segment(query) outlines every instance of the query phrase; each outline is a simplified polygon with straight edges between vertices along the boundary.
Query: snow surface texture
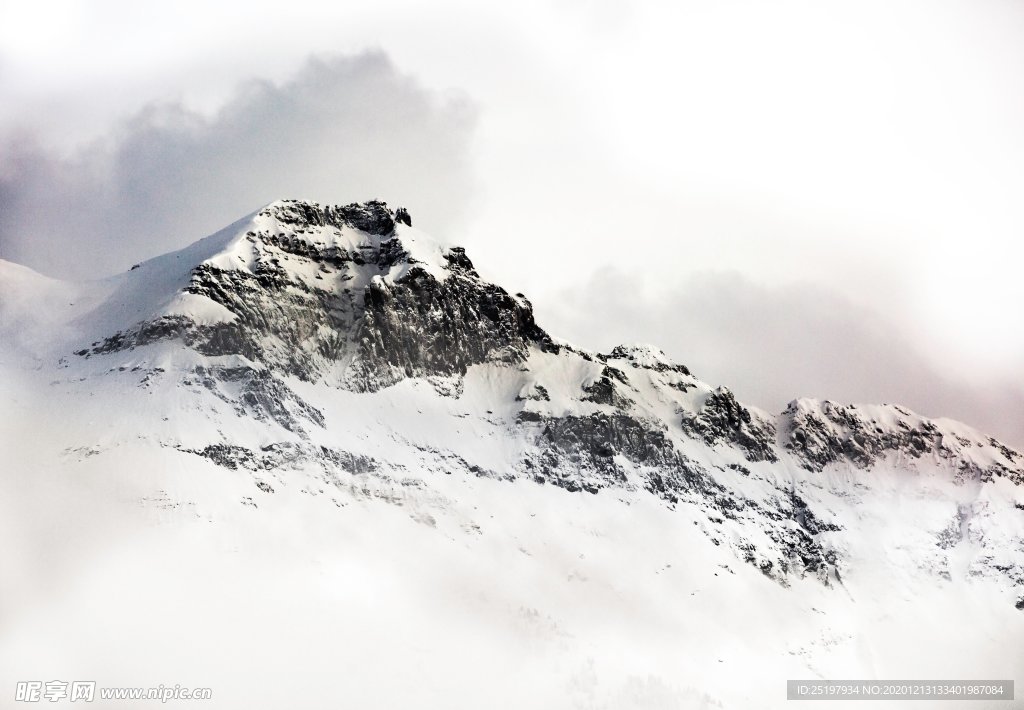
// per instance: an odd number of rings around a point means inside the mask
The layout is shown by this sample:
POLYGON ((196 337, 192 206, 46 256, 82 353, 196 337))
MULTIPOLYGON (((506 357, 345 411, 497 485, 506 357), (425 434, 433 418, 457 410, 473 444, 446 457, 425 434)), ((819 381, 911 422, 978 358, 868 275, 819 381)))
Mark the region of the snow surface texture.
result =
MULTIPOLYGON (((587 353, 551 337, 535 322, 529 301, 482 280, 463 250, 444 245, 413 228, 408 214, 378 202, 340 207, 281 200, 189 247, 103 281, 69 284, 0 261, 0 377, 4 466, 0 521, 0 693, 20 680, 93 679, 106 686, 182 685, 213 688, 211 707, 782 708, 787 678, 1017 678, 1024 662, 1024 456, 961 423, 923 418, 897 405, 840 405, 801 398, 777 416, 743 405, 724 387, 711 387, 649 345, 623 345, 608 353, 587 353)), ((1019 701, 957 707, 1024 707, 1019 701)))

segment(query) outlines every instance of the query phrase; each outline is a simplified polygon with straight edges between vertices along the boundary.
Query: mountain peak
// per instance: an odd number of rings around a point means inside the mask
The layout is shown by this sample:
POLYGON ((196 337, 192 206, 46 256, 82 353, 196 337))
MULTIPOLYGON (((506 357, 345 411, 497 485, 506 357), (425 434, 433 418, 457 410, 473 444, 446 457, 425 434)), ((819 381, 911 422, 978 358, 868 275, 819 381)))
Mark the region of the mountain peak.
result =
POLYGON ((298 200, 279 200, 185 250, 153 260, 126 275, 120 300, 158 304, 144 313, 133 311, 133 322, 119 327, 116 333, 75 352, 87 355, 121 351, 151 344, 178 342, 205 356, 234 356, 307 381, 325 378, 347 389, 374 390, 408 377, 460 374, 469 366, 494 358, 524 360, 530 342, 553 348, 549 337, 535 324, 530 304, 481 279, 464 250, 441 242, 411 226, 411 218, 405 209, 392 210, 383 200, 334 207, 298 200), (137 290, 160 281, 160 297, 139 298, 137 290))
POLYGON ((300 258, 307 258, 319 263, 344 261, 347 255, 353 255, 352 260, 358 264, 376 259, 381 269, 380 276, 393 281, 404 276, 412 266, 417 266, 439 280, 447 279, 453 261, 471 270, 473 265, 464 257, 464 251, 412 227, 412 218, 405 208, 392 209, 383 201, 378 200, 344 205, 325 205, 312 201, 286 199, 272 202, 253 215, 243 235, 251 242, 255 240, 300 258))
POLYGON ((393 210, 383 201, 373 200, 362 203, 352 203, 342 206, 321 206, 318 202, 288 199, 274 201, 259 211, 258 216, 274 218, 285 224, 294 225, 348 227, 373 235, 380 236, 392 235, 398 222, 412 227, 411 217, 406 209, 401 207, 393 210))

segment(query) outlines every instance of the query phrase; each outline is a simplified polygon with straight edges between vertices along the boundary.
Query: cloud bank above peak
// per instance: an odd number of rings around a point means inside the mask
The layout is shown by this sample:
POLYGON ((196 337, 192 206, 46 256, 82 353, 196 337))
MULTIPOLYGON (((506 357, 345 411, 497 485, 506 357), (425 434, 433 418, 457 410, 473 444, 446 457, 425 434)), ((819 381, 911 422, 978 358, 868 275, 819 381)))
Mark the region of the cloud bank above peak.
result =
POLYGON ((252 80, 243 83, 218 111, 208 117, 178 102, 147 104, 105 136, 67 156, 40 144, 26 129, 0 148, 0 258, 24 264, 44 274, 64 278, 97 278, 126 269, 133 263, 186 245, 274 199, 292 197, 332 202, 381 198, 408 207, 413 215, 444 231, 458 221, 474 185, 469 153, 477 112, 468 98, 429 91, 398 71, 383 52, 369 52, 345 57, 309 59, 298 73, 282 84, 252 80))

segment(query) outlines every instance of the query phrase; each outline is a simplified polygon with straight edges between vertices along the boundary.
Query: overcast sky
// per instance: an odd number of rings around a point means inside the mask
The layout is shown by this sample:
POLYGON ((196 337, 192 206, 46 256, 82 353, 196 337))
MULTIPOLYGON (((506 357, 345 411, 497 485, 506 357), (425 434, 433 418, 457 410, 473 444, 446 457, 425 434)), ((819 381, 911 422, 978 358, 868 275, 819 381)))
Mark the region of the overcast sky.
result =
POLYGON ((532 298, 542 324, 586 347, 605 348, 620 340, 655 342, 710 382, 729 384, 746 400, 774 411, 799 394, 853 401, 901 401, 927 414, 955 416, 1024 445, 1024 330, 1021 326, 1024 185, 1024 3, 1012 1, 756 2, 523 2, 515 4, 376 2, 357 10, 318 2, 178 2, 155 6, 123 1, 0 0, 0 256, 64 278, 102 276, 192 241, 279 196, 337 202, 379 198, 409 206, 418 226, 466 246, 483 274, 532 298))

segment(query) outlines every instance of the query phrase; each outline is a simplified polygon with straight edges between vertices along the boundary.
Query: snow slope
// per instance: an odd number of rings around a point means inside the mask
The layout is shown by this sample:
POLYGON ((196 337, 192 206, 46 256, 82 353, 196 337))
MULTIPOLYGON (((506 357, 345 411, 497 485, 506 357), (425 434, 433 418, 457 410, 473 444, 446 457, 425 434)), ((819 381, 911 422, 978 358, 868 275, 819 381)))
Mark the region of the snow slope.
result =
MULTIPOLYGON (((92 678, 106 686, 211 686, 216 708, 345 707, 764 708, 784 706, 786 678, 1016 678, 1024 666, 1024 505, 1024 456, 959 422, 926 419, 896 405, 845 405, 801 399, 776 416, 744 405, 726 388, 706 384, 651 345, 624 345, 606 354, 582 351, 551 337, 535 322, 529 300, 482 281, 463 251, 414 230, 408 215, 379 203, 341 207, 282 200, 183 250, 151 260, 117 277, 84 285, 56 282, 12 264, 0 263, 0 444, 4 453, 0 527, 0 688, 25 680, 92 678)), ((960 707, 1023 706, 1019 703, 959 703, 960 707)))

